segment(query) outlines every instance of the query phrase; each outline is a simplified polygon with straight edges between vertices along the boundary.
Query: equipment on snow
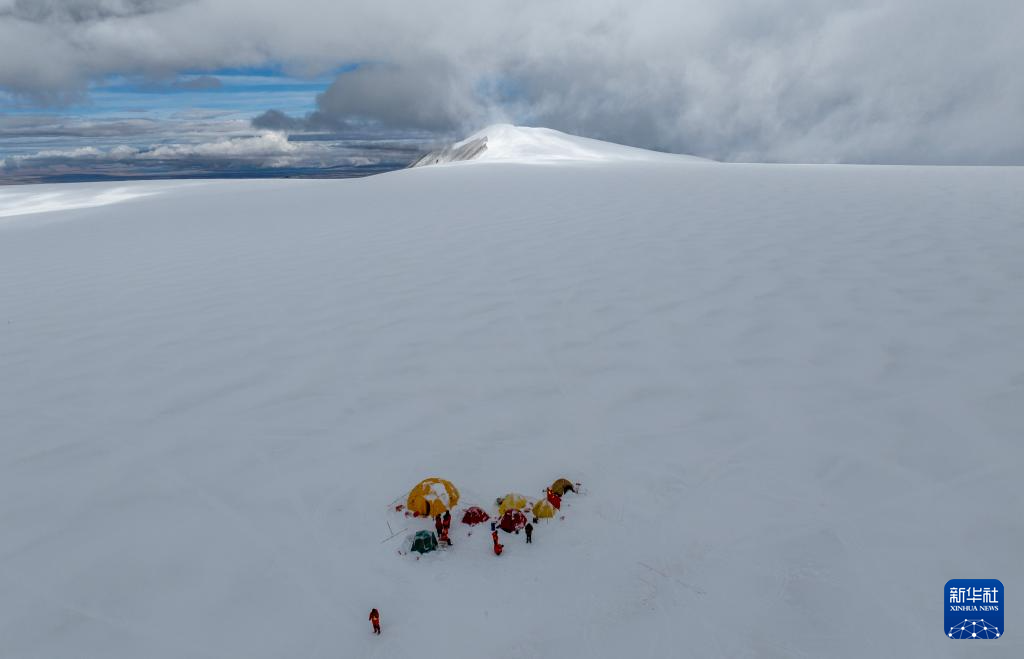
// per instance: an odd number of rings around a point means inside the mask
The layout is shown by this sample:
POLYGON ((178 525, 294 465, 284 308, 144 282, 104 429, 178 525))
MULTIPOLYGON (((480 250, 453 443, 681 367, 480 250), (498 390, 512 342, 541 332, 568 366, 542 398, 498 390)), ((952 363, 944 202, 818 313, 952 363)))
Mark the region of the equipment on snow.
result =
POLYGON ((556 513, 556 508, 546 499, 537 501, 533 508, 534 522, 541 518, 550 518, 554 517, 556 513))
POLYGON ((416 533, 413 538, 410 550, 423 554, 436 550, 438 546, 438 542, 435 534, 428 531, 421 530, 416 533))
POLYGON ((407 499, 406 507, 415 514, 430 518, 443 513, 457 505, 459 498, 459 491, 451 482, 440 478, 432 477, 423 480, 410 490, 407 499))
POLYGON ((497 526, 508 533, 517 532, 525 527, 528 521, 524 513, 517 509, 510 509, 503 514, 497 526))
POLYGON ((550 489, 559 496, 564 496, 566 491, 571 491, 575 493, 576 491, 572 482, 564 478, 559 478, 551 485, 550 489))
POLYGON ((529 499, 524 495, 516 493, 510 493, 501 499, 499 506, 499 515, 504 515, 508 510, 513 509, 524 510, 528 508, 529 504, 529 499))
POLYGON ((489 520, 490 516, 481 507, 473 506, 465 510, 462 520, 462 523, 472 526, 489 520))

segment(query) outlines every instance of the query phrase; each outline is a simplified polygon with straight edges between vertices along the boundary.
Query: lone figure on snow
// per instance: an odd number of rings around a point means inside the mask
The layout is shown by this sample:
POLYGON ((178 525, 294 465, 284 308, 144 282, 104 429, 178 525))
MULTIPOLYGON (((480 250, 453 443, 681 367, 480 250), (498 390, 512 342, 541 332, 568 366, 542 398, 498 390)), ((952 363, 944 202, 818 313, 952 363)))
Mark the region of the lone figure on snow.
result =
POLYGON ((369 619, 373 626, 373 633, 378 635, 381 634, 380 622, 379 617, 379 613, 377 609, 373 608, 369 615, 369 619))
POLYGON ((532 543, 532 537, 533 527, 532 523, 528 523, 525 527, 526 539, 526 543, 532 543))
POLYGON ((493 548, 495 555, 500 556, 504 547, 499 542, 497 530, 493 530, 492 532, 493 548))

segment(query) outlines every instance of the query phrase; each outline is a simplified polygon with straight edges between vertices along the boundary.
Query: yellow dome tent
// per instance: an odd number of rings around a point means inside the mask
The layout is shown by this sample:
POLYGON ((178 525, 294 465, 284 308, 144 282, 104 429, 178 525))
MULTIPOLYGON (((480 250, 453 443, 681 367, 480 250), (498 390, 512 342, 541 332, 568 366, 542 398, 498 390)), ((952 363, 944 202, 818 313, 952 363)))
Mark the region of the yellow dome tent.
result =
POLYGON ((508 493, 501 501, 499 505, 499 516, 504 514, 507 510, 513 509, 526 510, 529 506, 528 500, 524 495, 516 493, 508 493))
POLYGON ((459 490, 449 481, 434 477, 425 479, 415 486, 409 493, 406 505, 407 509, 415 514, 429 517, 433 517, 451 509, 459 502, 459 490))
POLYGON ((567 479, 563 478, 558 478, 552 485, 550 489, 559 496, 564 496, 566 491, 575 491, 573 483, 567 479))
POLYGON ((556 510, 550 502, 545 499, 541 499, 533 507, 533 515, 537 518, 552 518, 556 515, 556 510))

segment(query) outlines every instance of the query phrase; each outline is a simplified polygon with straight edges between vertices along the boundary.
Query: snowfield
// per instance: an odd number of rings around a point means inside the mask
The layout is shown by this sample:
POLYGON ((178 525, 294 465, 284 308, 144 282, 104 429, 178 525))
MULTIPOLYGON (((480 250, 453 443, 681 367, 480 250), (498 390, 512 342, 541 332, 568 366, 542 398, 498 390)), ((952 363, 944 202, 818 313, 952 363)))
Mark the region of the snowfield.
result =
POLYGON ((417 167, 469 161, 480 162, 513 162, 519 164, 591 163, 658 162, 678 164, 684 162, 712 162, 705 159, 693 156, 663 153, 581 137, 546 128, 513 126, 508 124, 496 124, 479 131, 459 142, 422 156, 412 166, 417 167))
POLYGON ((362 179, 134 183, 33 186, 6 200, 0 229, 0 656, 21 659, 225 659, 658 657, 745 658, 1024 656, 1024 519, 1024 168, 733 165, 666 156, 554 159, 540 146, 493 160, 413 169, 362 179), (454 523, 453 548, 416 558, 398 553, 407 534, 432 525, 395 514, 392 504, 428 475, 451 479, 461 490, 460 507, 485 506, 509 491, 536 496, 558 476, 582 482, 586 492, 565 497, 564 518, 539 524, 532 545, 503 533, 504 555, 493 556, 488 532, 454 523), (981 647, 944 637, 942 587, 951 578, 999 578, 1009 592, 1006 635, 981 647), (384 635, 373 637, 367 615, 379 607, 384 635))

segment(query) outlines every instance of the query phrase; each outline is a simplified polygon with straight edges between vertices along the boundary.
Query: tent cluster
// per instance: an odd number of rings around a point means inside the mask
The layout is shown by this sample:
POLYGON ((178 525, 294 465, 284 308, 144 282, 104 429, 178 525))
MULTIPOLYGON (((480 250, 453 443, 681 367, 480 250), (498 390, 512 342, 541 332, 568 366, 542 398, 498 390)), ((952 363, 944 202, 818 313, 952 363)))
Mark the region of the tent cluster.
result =
MULTIPOLYGON (((568 491, 576 492, 576 485, 564 478, 560 478, 546 489, 545 497, 535 501, 522 494, 513 492, 496 499, 497 520, 491 528, 499 528, 508 533, 517 533, 526 527, 529 521, 526 513, 531 513, 535 524, 538 520, 553 518, 561 506, 561 497, 568 491)), ((405 507, 407 516, 429 519, 447 513, 453 513, 459 502, 460 494, 454 484, 444 479, 433 477, 423 480, 411 489, 407 495, 405 507)), ((432 531, 422 530, 411 536, 409 550, 422 554, 436 550, 438 546, 437 536, 432 531)), ((461 518, 462 523, 473 526, 490 521, 492 516, 482 507, 474 505, 464 508, 461 518)), ((500 553, 500 549, 495 530, 495 553, 500 553)), ((400 504, 395 510, 402 510, 400 504)))

